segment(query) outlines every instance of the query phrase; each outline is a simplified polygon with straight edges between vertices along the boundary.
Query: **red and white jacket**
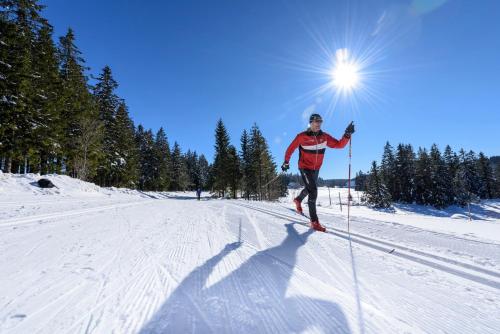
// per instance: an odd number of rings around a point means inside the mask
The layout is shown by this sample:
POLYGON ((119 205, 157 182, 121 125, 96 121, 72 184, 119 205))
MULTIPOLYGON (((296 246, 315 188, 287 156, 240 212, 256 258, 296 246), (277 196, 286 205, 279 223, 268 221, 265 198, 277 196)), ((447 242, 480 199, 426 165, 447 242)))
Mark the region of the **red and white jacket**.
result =
POLYGON ((285 162, 289 162, 291 156, 297 147, 299 147, 299 161, 298 165, 300 169, 319 170, 322 164, 326 147, 333 148, 342 148, 346 146, 350 138, 344 135, 339 141, 328 134, 321 131, 315 133, 310 130, 308 130, 298 134, 289 146, 285 154, 285 162))

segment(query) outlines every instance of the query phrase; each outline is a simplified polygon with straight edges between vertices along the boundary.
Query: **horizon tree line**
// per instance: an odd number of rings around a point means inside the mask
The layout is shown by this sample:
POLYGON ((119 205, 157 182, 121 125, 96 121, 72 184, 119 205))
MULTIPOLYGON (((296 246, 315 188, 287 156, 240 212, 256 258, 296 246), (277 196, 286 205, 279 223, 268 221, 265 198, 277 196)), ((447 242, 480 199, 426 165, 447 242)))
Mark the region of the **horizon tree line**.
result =
POLYGON ((448 144, 442 154, 437 145, 433 144, 430 149, 419 147, 416 154, 410 144, 399 144, 395 150, 388 141, 385 146, 380 164, 373 160, 369 173, 358 172, 356 178, 356 190, 365 191, 365 201, 374 207, 387 208, 394 202, 412 204, 430 205, 440 209, 453 205, 463 206, 481 199, 490 199, 500 197, 500 164, 495 164, 481 152, 477 155, 473 150, 466 152, 463 148, 456 154, 448 144))

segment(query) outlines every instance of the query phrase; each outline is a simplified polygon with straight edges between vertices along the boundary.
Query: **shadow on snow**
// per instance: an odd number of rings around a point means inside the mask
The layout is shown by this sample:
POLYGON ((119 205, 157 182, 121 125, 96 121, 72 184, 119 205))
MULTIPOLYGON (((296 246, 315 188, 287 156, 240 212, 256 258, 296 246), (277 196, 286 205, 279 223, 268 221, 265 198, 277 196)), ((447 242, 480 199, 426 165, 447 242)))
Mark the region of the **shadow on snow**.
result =
POLYGON ((312 234, 312 230, 299 234, 292 224, 286 224, 287 236, 280 245, 258 252, 252 256, 238 268, 220 281, 209 287, 205 287, 208 278, 216 266, 228 255, 242 245, 237 242, 226 245, 222 251, 191 272, 179 285, 152 318, 141 330, 140 334, 159 333, 225 333, 300 332, 309 329, 330 333, 351 333, 343 311, 336 303, 303 296, 285 296, 295 266, 298 249, 306 243, 308 237, 312 234))

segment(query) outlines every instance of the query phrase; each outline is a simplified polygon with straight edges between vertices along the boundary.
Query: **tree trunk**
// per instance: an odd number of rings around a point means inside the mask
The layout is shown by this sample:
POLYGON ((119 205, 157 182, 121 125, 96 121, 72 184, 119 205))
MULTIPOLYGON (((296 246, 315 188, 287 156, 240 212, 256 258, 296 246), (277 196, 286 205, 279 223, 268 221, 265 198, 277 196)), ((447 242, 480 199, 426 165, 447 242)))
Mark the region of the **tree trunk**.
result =
POLYGON ((43 175, 48 174, 47 161, 47 154, 44 152, 40 152, 40 174, 43 175))
POLYGON ((12 165, 12 158, 10 156, 5 159, 5 166, 4 171, 7 173, 11 173, 12 165))

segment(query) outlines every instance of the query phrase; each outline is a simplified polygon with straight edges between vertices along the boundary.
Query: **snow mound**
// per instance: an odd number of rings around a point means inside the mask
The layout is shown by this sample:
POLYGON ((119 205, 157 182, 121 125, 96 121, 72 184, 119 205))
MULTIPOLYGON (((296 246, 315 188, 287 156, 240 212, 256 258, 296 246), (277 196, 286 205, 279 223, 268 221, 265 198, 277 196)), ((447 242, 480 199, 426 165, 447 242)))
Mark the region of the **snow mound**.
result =
POLYGON ((0 173, 0 195, 2 199, 8 201, 25 200, 30 197, 37 198, 41 196, 52 196, 56 198, 100 198, 114 196, 136 196, 144 198, 151 197, 141 191, 122 188, 104 188, 92 183, 84 181, 64 175, 51 174, 42 176, 39 174, 20 174, 0 173), (42 178, 48 179, 57 187, 51 188, 42 188, 38 186, 37 181, 42 178))

